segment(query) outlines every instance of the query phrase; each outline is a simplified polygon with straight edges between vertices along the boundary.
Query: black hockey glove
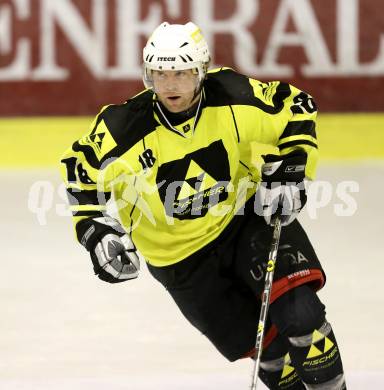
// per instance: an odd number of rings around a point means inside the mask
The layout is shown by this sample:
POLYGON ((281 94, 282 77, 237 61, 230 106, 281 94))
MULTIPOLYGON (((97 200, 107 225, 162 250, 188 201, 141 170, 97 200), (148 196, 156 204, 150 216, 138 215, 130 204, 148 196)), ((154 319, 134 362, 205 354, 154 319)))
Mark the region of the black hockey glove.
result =
POLYGON ((135 246, 118 221, 108 216, 92 218, 85 219, 79 222, 76 227, 77 235, 79 241, 90 253, 95 274, 102 280, 111 283, 117 283, 136 278, 138 274, 140 266, 138 254, 135 246))
POLYGON ((262 184, 260 188, 263 214, 267 224, 273 224, 273 219, 276 215, 280 216, 282 225, 287 225, 293 221, 306 203, 307 199, 304 183, 305 175, 305 168, 307 160, 307 154, 303 151, 295 151, 283 156, 269 155, 263 156, 265 162, 262 167, 262 184))

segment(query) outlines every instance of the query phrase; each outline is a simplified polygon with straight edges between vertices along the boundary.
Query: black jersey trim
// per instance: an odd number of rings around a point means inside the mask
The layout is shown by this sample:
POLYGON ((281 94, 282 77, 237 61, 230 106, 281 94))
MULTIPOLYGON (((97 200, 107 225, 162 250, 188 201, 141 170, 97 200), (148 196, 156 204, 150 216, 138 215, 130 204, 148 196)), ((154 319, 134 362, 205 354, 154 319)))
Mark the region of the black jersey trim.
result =
MULTIPOLYGON (((136 207, 137 202, 139 197, 139 195, 137 194, 134 205, 133 206, 130 213, 130 217, 132 220, 132 216, 134 211, 136 207)), ((135 187, 136 182, 137 178, 136 175, 134 178, 133 187, 135 187)))
POLYGON ((157 116, 159 120, 161 125, 167 129, 180 136, 184 138, 186 138, 186 136, 175 130, 169 125, 165 119, 165 115, 162 114, 158 106, 158 105, 157 101, 154 105, 154 109, 153 109, 157 116))
POLYGON ((240 164, 244 166, 249 172, 250 170, 250 168, 240 160, 239 159, 240 164))
POLYGON ((234 124, 235 126, 237 137, 238 142, 240 142, 240 137, 238 129, 237 123, 233 109, 231 105, 229 105, 232 115, 234 124))
POLYGON ((201 93, 202 93, 200 105, 197 110, 196 114, 196 118, 194 122, 194 126, 193 130, 194 134, 196 130, 204 108, 206 106, 205 101, 206 103, 205 92, 203 88, 201 93))
POLYGON ((308 135, 314 137, 312 138, 316 138, 316 130, 315 132, 316 125, 314 121, 312 120, 306 120, 302 121, 293 121, 288 123, 284 131, 280 137, 280 139, 281 139, 292 136, 299 135, 308 135))
POLYGON ((317 149, 318 147, 316 144, 310 141, 306 140, 299 140, 295 141, 292 141, 288 142, 278 145, 278 147, 280 151, 287 148, 295 146, 306 145, 312 146, 313 147, 317 149))
POLYGON ((104 205, 109 200, 111 196, 111 192, 100 192, 96 190, 81 190, 81 191, 72 188, 68 188, 67 191, 69 202, 71 206, 80 205, 104 205))
POLYGON ((74 217, 87 216, 97 218, 97 217, 101 217, 105 216, 102 214, 104 213, 92 211, 86 211, 82 210, 84 211, 73 211, 72 214, 74 217))
MULTIPOLYGON (((133 241, 132 237, 133 231, 132 227, 133 225, 133 214, 136 208, 137 202, 139 198, 139 194, 137 194, 134 205, 133 206, 130 212, 130 216, 129 214, 130 220, 130 230, 131 238, 133 241)), ((136 177, 135 176, 133 186, 135 186, 136 181, 136 177)), ((136 244, 135 247, 136 249, 136 244)))

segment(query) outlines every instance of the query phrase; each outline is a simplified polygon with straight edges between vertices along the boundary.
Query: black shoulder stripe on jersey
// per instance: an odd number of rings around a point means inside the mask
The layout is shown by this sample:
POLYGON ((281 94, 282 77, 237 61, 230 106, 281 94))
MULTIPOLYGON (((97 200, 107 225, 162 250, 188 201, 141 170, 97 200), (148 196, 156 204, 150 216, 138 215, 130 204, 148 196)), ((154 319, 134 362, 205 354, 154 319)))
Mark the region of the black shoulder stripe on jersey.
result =
POLYGON ((237 137, 238 142, 240 142, 240 138, 237 124, 234 112, 232 107, 231 105, 229 106, 232 114, 233 120, 235 126, 237 137))
POLYGON ((104 216, 103 213, 95 211, 74 211, 73 210, 72 215, 76 217, 84 216, 88 216, 94 218, 102 217, 104 216))
POLYGON ((208 76, 204 83, 207 99, 207 106, 240 105, 249 105, 259 108, 265 112, 271 114, 277 114, 284 108, 284 100, 291 95, 291 90, 289 84, 281 82, 277 86, 276 91, 272 99, 273 105, 268 105, 254 95, 254 91, 250 83, 249 78, 230 69, 226 69, 212 73, 208 73, 208 76))
POLYGON ((315 148, 318 148, 318 146, 314 143, 310 141, 306 140, 298 140, 296 141, 292 141, 288 142, 278 145, 278 147, 280 151, 286 148, 292 147, 294 146, 307 145, 311 146, 315 148))
POLYGON ((315 130, 316 126, 314 121, 310 120, 306 120, 302 121, 297 121, 289 122, 286 127, 280 138, 281 139, 292 136, 299 135, 309 135, 315 138, 316 138, 316 132, 315 130))
POLYGON ((70 205, 102 205, 107 203, 111 196, 111 192, 100 192, 96 190, 81 190, 81 191, 72 188, 68 188, 67 193, 70 205))
POLYGON ((80 145, 77 141, 72 147, 74 151, 79 151, 83 152, 89 164, 95 169, 106 168, 105 162, 110 159, 113 160, 121 156, 134 145, 156 129, 157 123, 153 116, 153 109, 152 102, 153 92, 147 91, 129 100, 125 103, 120 105, 111 105, 101 112, 97 121, 98 125, 103 119, 107 127, 117 146, 105 155, 99 161, 92 147, 88 145, 80 145))

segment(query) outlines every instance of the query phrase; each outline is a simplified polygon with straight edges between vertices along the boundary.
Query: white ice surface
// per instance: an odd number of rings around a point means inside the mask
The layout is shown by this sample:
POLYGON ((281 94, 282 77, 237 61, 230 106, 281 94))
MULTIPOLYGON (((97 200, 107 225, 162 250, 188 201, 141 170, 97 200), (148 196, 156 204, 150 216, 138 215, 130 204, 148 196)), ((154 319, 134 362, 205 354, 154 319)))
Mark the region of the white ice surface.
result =
MULTIPOLYGON (((56 205, 65 204, 56 191, 52 199, 53 208, 46 214, 46 225, 40 225, 35 214, 28 210, 28 194, 32 183, 40 180, 52 182, 55 192, 60 180, 55 171, 0 172, 0 203, 2 207, 0 229, 0 390, 115 390, 248 389, 252 364, 249 359, 229 364, 208 341, 186 322, 166 292, 149 274, 144 264, 139 279, 116 285, 105 284, 93 276, 87 253, 74 241, 70 218, 57 216, 56 205)), ((319 179, 336 183, 343 180, 356 180, 360 186, 360 192, 353 195, 357 202, 357 212, 352 217, 336 217, 333 206, 341 201, 334 195, 330 205, 319 210, 317 219, 310 219, 307 212, 303 212, 301 220, 308 233, 328 275, 327 284, 320 294, 327 307, 328 319, 332 324, 338 339, 348 380, 348 390, 384 389, 383 285, 384 257, 383 230, 384 165, 360 164, 353 166, 327 166, 320 169, 319 179)))

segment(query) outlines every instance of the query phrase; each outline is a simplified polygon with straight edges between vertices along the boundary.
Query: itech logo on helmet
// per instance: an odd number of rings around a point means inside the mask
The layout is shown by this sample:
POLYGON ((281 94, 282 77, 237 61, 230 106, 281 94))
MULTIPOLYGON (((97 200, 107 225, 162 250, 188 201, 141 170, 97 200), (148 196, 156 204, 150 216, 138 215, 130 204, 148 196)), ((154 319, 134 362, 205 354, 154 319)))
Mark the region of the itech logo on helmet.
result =
POLYGON ((175 61, 176 59, 176 57, 159 57, 158 56, 157 61, 175 61))

